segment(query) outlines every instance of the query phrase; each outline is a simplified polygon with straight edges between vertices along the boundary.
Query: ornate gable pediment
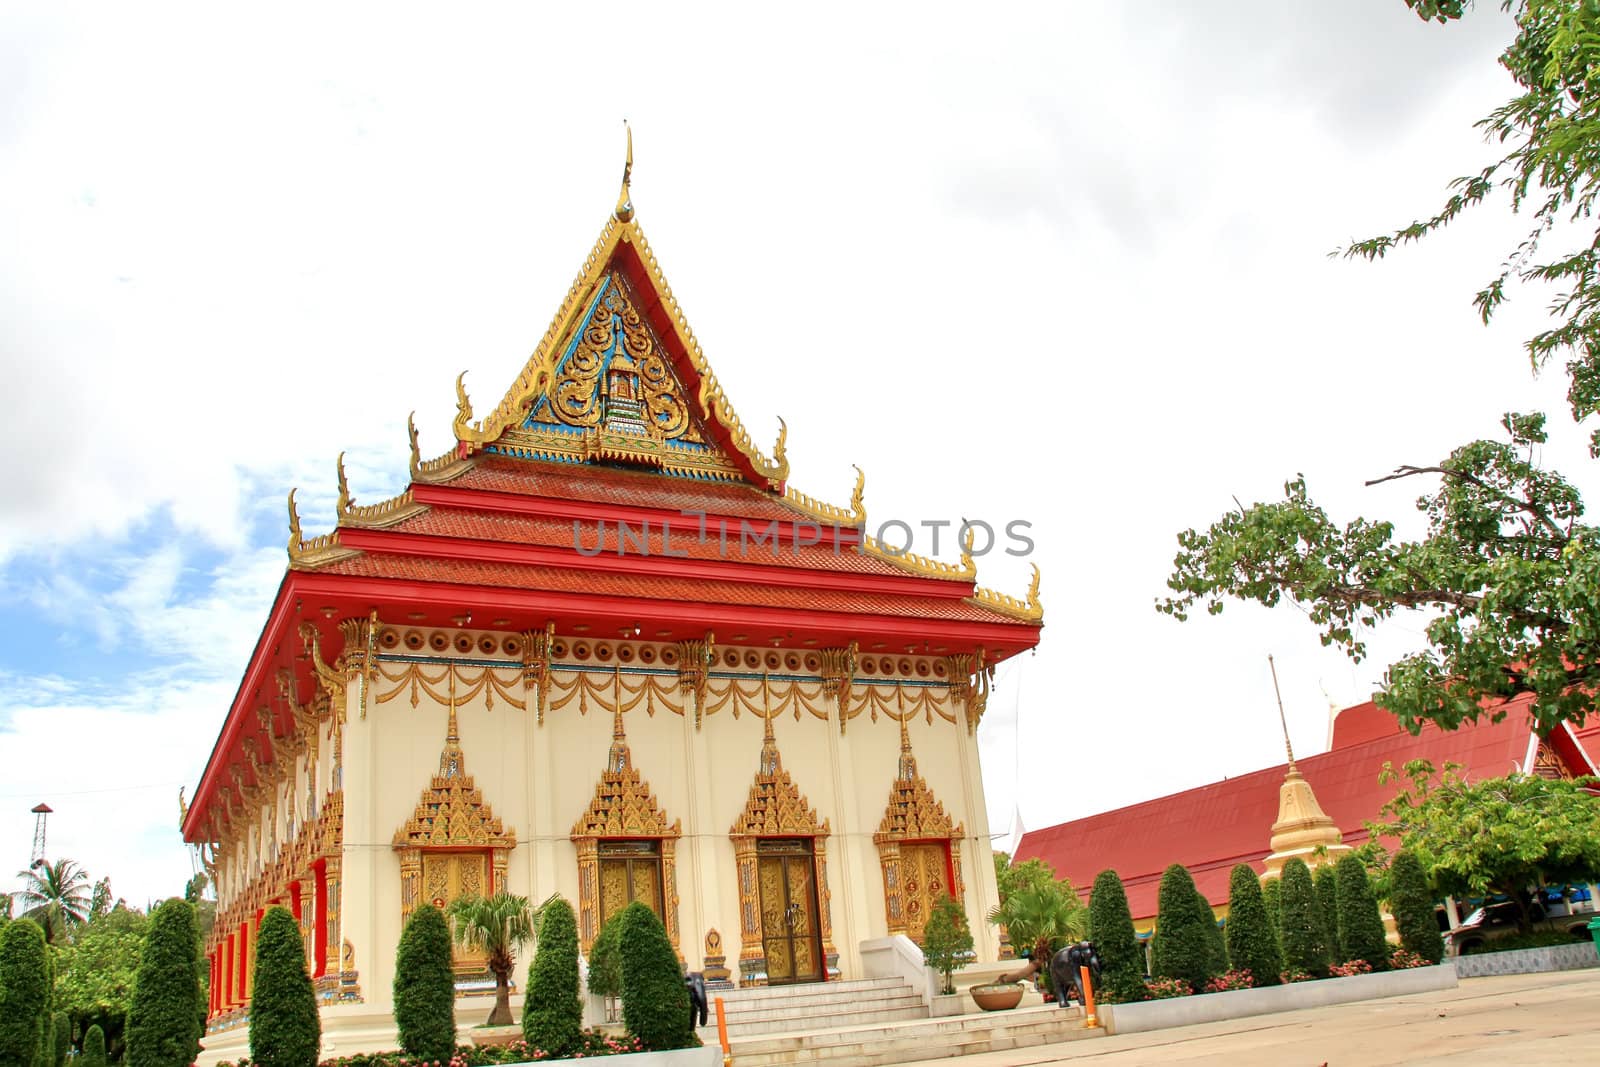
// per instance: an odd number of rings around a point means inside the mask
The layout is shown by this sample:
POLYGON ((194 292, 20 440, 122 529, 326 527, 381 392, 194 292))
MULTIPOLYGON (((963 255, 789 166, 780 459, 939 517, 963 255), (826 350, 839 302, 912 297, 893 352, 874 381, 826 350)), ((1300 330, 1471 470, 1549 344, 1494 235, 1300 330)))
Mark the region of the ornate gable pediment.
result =
POLYGON ((571 835, 573 839, 636 837, 675 838, 681 836, 681 820, 674 820, 670 825, 646 782, 642 781, 639 773, 631 764, 631 756, 624 737, 619 703, 614 714, 613 742, 607 763, 590 804, 574 825, 571 835))
POLYGON ((960 838, 964 836, 964 825, 953 823, 922 777, 918 776, 913 778, 899 778, 892 784, 888 804, 874 841, 878 843, 889 841, 960 838))
POLYGON ((781 836, 803 836, 824 837, 830 833, 827 819, 819 821, 803 795, 792 781, 788 772, 783 770, 772 730, 772 714, 765 714, 765 735, 760 764, 745 805, 730 831, 732 837, 781 836))
POLYGON ((446 742, 440 757, 439 770, 422 791, 412 817, 397 830, 393 839, 393 848, 400 849, 459 848, 510 849, 516 846, 515 830, 505 831, 466 769, 458 733, 456 709, 452 702, 446 742))

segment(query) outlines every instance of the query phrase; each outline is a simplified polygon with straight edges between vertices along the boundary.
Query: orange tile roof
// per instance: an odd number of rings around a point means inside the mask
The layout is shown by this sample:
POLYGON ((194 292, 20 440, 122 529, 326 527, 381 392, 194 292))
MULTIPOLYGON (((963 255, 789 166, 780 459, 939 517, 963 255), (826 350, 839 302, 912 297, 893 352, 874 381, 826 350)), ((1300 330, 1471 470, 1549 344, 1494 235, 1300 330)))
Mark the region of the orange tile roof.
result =
POLYGON ((806 589, 750 582, 669 577, 559 568, 530 564, 449 559, 378 552, 369 552, 319 566, 316 573, 400 580, 590 594, 598 596, 631 597, 669 601, 770 607, 855 614, 873 614, 967 622, 1000 623, 1034 629, 1038 623, 1020 621, 954 597, 938 597, 856 591, 806 589))
MULTIPOLYGON (((606 522, 602 540, 597 522, 436 506, 390 527, 391 531, 410 535, 446 537, 574 550, 577 545, 592 556, 600 546, 600 554, 616 557, 619 531, 615 523, 606 522)), ((796 550, 792 538, 774 544, 750 539, 741 544, 740 529, 736 522, 725 527, 725 549, 716 520, 708 520, 705 540, 701 542, 698 519, 690 517, 671 521, 670 553, 700 560, 727 559, 738 563, 904 578, 906 572, 886 561, 848 546, 805 545, 796 550)), ((648 556, 668 559, 663 527, 652 519, 646 529, 644 523, 630 523, 626 554, 645 556, 637 541, 647 534, 648 556)), ((763 535, 767 519, 751 525, 754 533, 763 535)))
POLYGON ((802 513, 773 496, 746 484, 703 482, 651 472, 616 469, 594 465, 560 464, 489 456, 480 460, 470 471, 445 483, 452 487, 583 501, 597 501, 676 512, 691 511, 785 521, 806 518, 802 513))

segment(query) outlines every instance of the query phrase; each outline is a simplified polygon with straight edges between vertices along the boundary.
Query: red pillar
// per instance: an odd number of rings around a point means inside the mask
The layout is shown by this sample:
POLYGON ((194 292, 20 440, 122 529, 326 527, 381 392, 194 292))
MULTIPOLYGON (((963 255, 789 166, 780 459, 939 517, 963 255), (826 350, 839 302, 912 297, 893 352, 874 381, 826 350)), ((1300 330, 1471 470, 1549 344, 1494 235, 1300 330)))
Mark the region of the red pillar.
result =
POLYGON ((327 968, 328 892, 325 863, 319 860, 314 867, 314 914, 313 957, 312 974, 314 978, 325 976, 327 968))

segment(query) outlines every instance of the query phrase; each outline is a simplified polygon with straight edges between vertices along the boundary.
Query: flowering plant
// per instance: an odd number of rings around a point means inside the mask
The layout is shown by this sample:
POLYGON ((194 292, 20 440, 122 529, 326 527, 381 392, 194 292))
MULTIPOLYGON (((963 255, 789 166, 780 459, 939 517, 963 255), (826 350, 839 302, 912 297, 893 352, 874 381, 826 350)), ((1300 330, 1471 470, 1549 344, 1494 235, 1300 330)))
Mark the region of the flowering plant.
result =
POLYGON ((1175 978, 1157 978, 1145 982, 1151 999, 1168 999, 1192 995, 1193 991, 1188 982, 1175 978))
POLYGON ((1252 988, 1256 983, 1250 971, 1246 968, 1228 970, 1224 974, 1213 977, 1205 986, 1205 992, 1212 993, 1252 988))
POLYGON ((1342 964, 1335 964, 1330 967, 1330 974, 1335 977, 1345 977, 1371 973, 1373 968, 1366 960, 1358 959, 1342 964))
POLYGON ((1421 956, 1402 947, 1397 946, 1390 952, 1390 969, 1408 969, 1429 966, 1429 961, 1421 956))
POLYGON ((1280 973, 1280 981, 1284 984, 1289 984, 1313 980, 1315 976, 1300 967, 1290 967, 1280 973))

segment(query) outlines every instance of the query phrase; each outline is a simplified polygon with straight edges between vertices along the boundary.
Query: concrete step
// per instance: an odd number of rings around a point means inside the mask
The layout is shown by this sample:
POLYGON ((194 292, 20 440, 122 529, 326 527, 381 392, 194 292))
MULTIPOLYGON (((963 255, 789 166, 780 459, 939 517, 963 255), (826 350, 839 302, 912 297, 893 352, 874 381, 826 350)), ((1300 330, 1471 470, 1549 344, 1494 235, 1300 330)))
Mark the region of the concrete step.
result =
MULTIPOLYGON (((927 1018, 927 1008, 921 996, 908 984, 894 977, 779 987, 757 987, 724 995, 724 1010, 730 1038, 761 1034, 868 1025, 927 1018)), ((715 1020, 699 1031, 707 1041, 716 1040, 715 1020)))
POLYGON ((870 995, 877 991, 890 990, 908 985, 898 977, 883 977, 775 986, 752 986, 719 991, 707 990, 708 1003, 716 996, 723 997, 726 1007, 731 1010, 735 1004, 774 999, 795 1002, 842 994, 870 995))
MULTIPOLYGON (((855 1027, 881 1023, 927 1019, 927 1010, 920 997, 912 994, 906 996, 848 1004, 830 1005, 825 1014, 807 1014, 796 1011, 771 1012, 747 1011, 737 1016, 727 1014, 729 1038, 741 1038, 757 1034, 792 1032, 809 1027, 855 1027)), ((709 1025, 697 1031, 708 1043, 717 1041, 717 1029, 714 1020, 709 1025)))
POLYGON ((1080 1010, 1046 1006, 999 1012, 790 1033, 762 1035, 731 1041, 732 1051, 738 1067, 776 1067, 780 1065, 828 1061, 865 1067, 1010 1049, 1104 1035, 1103 1028, 1085 1029, 1080 1010))

